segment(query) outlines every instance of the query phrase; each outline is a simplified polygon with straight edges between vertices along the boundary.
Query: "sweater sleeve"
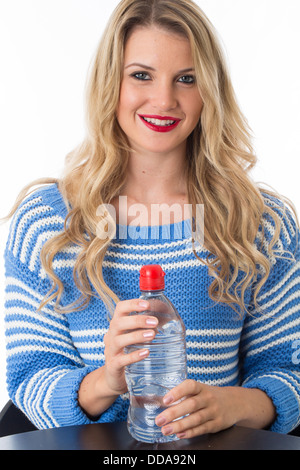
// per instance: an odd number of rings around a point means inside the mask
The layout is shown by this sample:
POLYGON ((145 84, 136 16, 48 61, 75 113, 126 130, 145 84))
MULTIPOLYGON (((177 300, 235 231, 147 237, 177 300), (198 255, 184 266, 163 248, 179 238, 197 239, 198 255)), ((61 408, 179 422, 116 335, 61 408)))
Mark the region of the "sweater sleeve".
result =
POLYGON ((84 424, 91 422, 78 404, 77 395, 80 383, 85 375, 95 368, 84 364, 72 340, 66 315, 55 312, 53 303, 47 304, 42 310, 38 311, 40 303, 52 285, 43 273, 39 259, 40 248, 45 241, 63 229, 64 220, 53 208, 44 203, 41 196, 33 195, 23 202, 13 217, 5 252, 5 330, 7 354, 7 386, 9 395, 13 401, 39 429, 69 425, 84 424))
MULTIPOLYGON (((277 417, 270 429, 275 432, 288 433, 300 424, 300 370, 299 366, 300 348, 300 243, 299 231, 290 212, 281 209, 270 199, 268 202, 278 213, 281 219, 281 231, 280 238, 275 247, 281 257, 271 258, 271 270, 268 279, 259 294, 258 301, 259 309, 252 308, 245 320, 241 342, 243 387, 256 388, 263 390, 272 400, 277 412, 277 417)), ((259 233, 260 240, 266 253, 274 231, 274 225, 267 215, 263 221, 264 231, 259 233)))

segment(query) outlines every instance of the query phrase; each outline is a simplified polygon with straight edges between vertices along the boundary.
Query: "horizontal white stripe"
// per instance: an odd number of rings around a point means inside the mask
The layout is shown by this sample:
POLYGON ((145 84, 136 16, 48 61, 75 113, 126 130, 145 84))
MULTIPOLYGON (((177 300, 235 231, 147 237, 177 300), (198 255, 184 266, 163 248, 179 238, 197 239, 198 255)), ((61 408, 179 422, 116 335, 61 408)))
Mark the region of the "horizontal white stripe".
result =
MULTIPOLYGON (((294 300, 300 297, 300 291, 293 294, 284 301, 284 302, 271 312, 268 313, 268 315, 264 315, 259 321, 264 324, 259 328, 256 321, 256 328, 243 335, 243 340, 252 336, 252 335, 260 333, 266 330, 269 330, 274 327, 279 323, 292 316, 300 310, 299 304, 289 308, 286 312, 281 314, 271 321, 270 319, 283 309, 287 305, 294 300), (269 321, 265 321, 267 318, 269 321)), ((254 322, 248 325, 247 328, 253 327, 254 322)), ((294 320, 291 320, 290 326, 294 325, 293 324, 294 320)), ((277 332, 282 330, 278 329, 277 332)))
POLYGON ((70 245, 66 245, 60 252, 65 254, 72 255, 76 254, 77 256, 81 251, 82 249, 83 248, 77 245, 69 244, 70 245))
MULTIPOLYGON (((192 243, 192 238, 188 238, 190 239, 179 240, 168 243, 158 244, 140 244, 136 243, 131 245, 132 244, 125 246, 129 249, 139 251, 150 250, 148 251, 155 250, 160 250, 164 249, 180 247, 184 245, 191 245, 192 243)), ((113 241, 113 246, 122 249, 124 249, 124 244, 114 243, 113 241)))
MULTIPOLYGON (((291 373, 281 371, 280 374, 282 376, 286 378, 288 383, 290 383, 293 388, 293 389, 299 405, 300 405, 300 396, 298 392, 297 391, 299 387, 299 382, 295 380, 296 379, 292 376, 294 375, 298 376, 300 374, 296 372, 298 371, 291 371, 291 373)), ((300 421, 300 417, 299 415, 299 419, 300 421)))
POLYGON ((48 353, 52 353, 60 355, 70 359, 77 364, 82 365, 84 365, 80 358, 69 353, 52 347, 48 347, 37 345, 32 345, 28 346, 24 346, 16 347, 12 350, 8 350, 7 353, 7 358, 11 357, 15 355, 21 354, 22 355, 27 352, 32 352, 36 351, 48 353))
MULTIPOLYGON (((45 324, 68 332, 69 331, 67 327, 65 325, 54 320, 52 320, 41 314, 38 318, 36 312, 32 312, 32 311, 22 307, 18 307, 12 306, 13 307, 8 307, 5 309, 6 315, 6 320, 5 322, 8 327, 10 321, 13 321, 9 319, 9 315, 13 315, 15 314, 20 315, 24 315, 26 318, 34 320, 33 321, 32 325, 38 325, 37 321, 41 324, 45 324)), ((19 321, 17 320, 12 320, 15 321, 19 321)), ((24 320, 19 320, 22 321, 24 320)))
POLYGON ((5 300, 9 302, 14 301, 19 302, 23 302, 32 306, 36 308, 38 308, 40 303, 28 296, 19 292, 12 291, 5 293, 5 300))
MULTIPOLYGON (((273 373, 269 373, 258 377, 258 380, 262 378, 269 378, 278 380, 285 384, 292 392, 297 402, 299 407, 300 407, 300 396, 298 392, 299 384, 294 378, 292 374, 297 375, 297 371, 291 371, 291 373, 284 372, 280 371, 276 375, 276 371, 273 373)), ((257 377, 256 377, 252 375, 246 379, 244 383, 245 384, 252 381, 253 379, 257 381, 257 377)), ((298 426, 300 423, 300 418, 299 416, 297 423, 298 426)))
MULTIPOLYGON (((300 318, 298 318, 288 323, 283 325, 272 331, 269 331, 269 333, 254 340, 252 340, 245 346, 245 350, 248 347, 253 347, 253 345, 264 342, 264 341, 268 340, 274 336, 281 334, 285 331, 296 327, 300 324, 300 318)), ((295 306, 294 308, 290 310, 290 313, 298 312, 299 307, 295 306)), ((269 328, 264 328, 263 331, 271 329, 269 328)), ((256 334, 256 329, 255 332, 256 334)))
POLYGON ((299 396, 297 391, 294 387, 292 383, 290 381, 292 377, 291 376, 287 374, 283 374, 281 371, 277 374, 276 375, 276 370, 274 373, 270 373, 261 375, 257 378, 258 377, 252 376, 248 377, 242 384, 246 384, 250 382, 254 379, 255 380, 259 380, 262 378, 270 378, 275 379, 280 381, 290 388, 298 402, 299 404, 299 396), (286 376, 287 380, 283 377, 286 376))
MULTIPOLYGON (((270 307, 274 304, 279 302, 282 297, 283 297, 291 290, 296 286, 299 286, 298 290, 295 292, 291 294, 290 299, 296 299, 299 297, 300 287, 300 276, 299 278, 293 279, 293 281, 286 286, 286 288, 281 290, 279 294, 268 302, 262 305, 260 305, 260 307, 263 312, 263 317, 259 317, 254 320, 252 324, 254 324, 258 323, 264 318, 268 318, 272 316, 274 311, 266 313, 264 313, 264 310, 269 308, 270 307)), ((286 299, 277 309, 286 304, 286 299)))
POLYGON ((93 349, 104 348, 104 342, 102 341, 93 341, 83 342, 79 342, 75 340, 74 343, 77 349, 81 349, 79 350, 86 349, 93 349))
MULTIPOLYGON (((274 341, 267 343, 267 344, 257 348, 253 349, 247 353, 247 357, 249 357, 262 353, 262 352, 272 348, 281 344, 288 343, 295 340, 296 339, 300 339, 300 333, 298 332, 278 339, 274 341)), ((264 340, 270 339, 268 338, 272 336, 272 335, 265 335, 264 340)), ((247 345, 245 349, 249 349, 248 346, 250 345, 247 345)), ((251 346, 252 348, 253 343, 252 341, 251 346)), ((261 338, 260 341, 258 342, 261 342, 261 338)))
MULTIPOLYGON (((200 354, 187 354, 188 360, 191 360, 205 362, 222 361, 230 359, 236 358, 238 354, 238 350, 226 353, 214 354, 206 354, 208 355, 200 354)), ((75 345, 77 349, 82 350, 80 349, 88 350, 102 347, 104 349, 104 342, 94 342, 86 344, 87 343, 77 343, 76 341, 75 345)), ((99 352, 100 353, 94 352, 84 352, 80 351, 80 355, 85 358, 95 358, 100 359, 98 358, 104 359, 104 354, 99 352)))
MULTIPOLYGON (((6 323, 6 332, 11 334, 5 338, 8 342, 12 340, 10 339, 17 340, 19 337, 19 341, 23 339, 26 331, 33 330, 33 335, 38 335, 38 333, 44 333, 47 335, 55 336, 58 341, 62 341, 73 345, 72 339, 65 335, 61 334, 58 332, 42 326, 28 322, 22 321, 10 321, 6 323), (17 329, 21 329, 22 333, 12 333, 12 331, 17 329)), ((44 340, 48 340, 44 336, 44 340)))
POLYGON ((217 341, 212 340, 208 343, 209 342, 203 342, 199 341, 199 342, 196 341, 192 342, 188 341, 186 342, 187 348, 202 349, 208 349, 206 350, 215 349, 221 349, 232 348, 238 346, 240 342, 240 336, 236 339, 231 341, 217 341))
MULTIPOLYGON (((241 326, 236 328, 222 329, 186 329, 186 338, 194 336, 198 337, 201 336, 207 337, 205 336, 238 336, 236 339, 232 340, 230 339, 223 342, 225 343, 216 343, 222 345, 224 344, 229 345, 227 344, 234 345, 238 343, 240 339, 239 337, 242 330, 241 326)), ((99 328, 94 329, 88 329, 76 331, 71 329, 71 334, 74 339, 80 340, 81 337, 92 336, 104 335, 108 332, 108 328, 99 328)), ((195 347, 198 347, 200 343, 198 342, 186 341, 192 348, 195 343, 195 347)), ((209 348, 211 347, 210 343, 201 343, 201 347, 205 347, 209 348)), ((212 347, 216 347, 215 343, 212 347)))
MULTIPOLYGON (((60 260, 54 260, 52 264, 53 270, 64 269, 71 268, 73 269, 75 265, 76 260, 74 259, 65 259, 60 260)), ((43 267, 41 267, 39 274, 39 276, 43 279, 47 278, 47 274, 43 267)))
MULTIPOLYGON (((224 377, 220 378, 216 378, 201 380, 201 384, 202 383, 209 385, 218 386, 223 386, 225 385, 234 383, 238 377, 239 373, 240 372, 236 371, 229 376, 224 377)), ((189 375, 199 375, 202 373, 201 372, 200 368, 196 367, 189 367, 188 366, 187 371, 189 375)), ((199 379, 198 382, 200 382, 199 379)), ((215 376, 215 371, 214 374, 215 376)))
POLYGON ((226 328, 218 329, 187 329, 186 332, 186 336, 233 336, 238 335, 242 332, 242 327, 240 326, 236 328, 232 328, 224 329, 226 328))
POLYGON ((262 302, 262 301, 268 297, 273 296, 278 290, 282 288, 283 285, 287 282, 289 278, 293 276, 295 272, 299 271, 300 273, 300 261, 297 261, 283 278, 283 279, 278 282, 276 282, 275 286, 264 294, 258 297, 258 303, 262 302))
POLYGON ((90 362, 91 361, 95 362, 94 361, 98 362, 106 360, 104 354, 100 353, 90 353, 82 352, 80 354, 82 358, 85 362, 86 364, 90 362))
MULTIPOLYGON (((13 277, 7 277, 5 280, 6 287, 7 293, 6 295, 10 293, 10 291, 9 293, 10 288, 14 288, 17 287, 23 290, 29 294, 33 297, 37 299, 36 307, 37 306, 38 308, 40 304, 44 297, 43 295, 42 295, 36 290, 31 289, 29 286, 18 279, 13 277)), ((52 301, 48 303, 48 306, 43 307, 43 313, 48 313, 54 317, 56 318, 60 318, 61 320, 62 315, 59 313, 54 311, 54 307, 55 303, 56 302, 52 301)), ((16 293, 15 291, 16 298, 17 300, 18 295, 17 291, 16 293)))
POLYGON ((7 277, 6 276, 5 281, 6 288, 10 287, 12 288, 17 287, 27 292, 32 296, 36 298, 39 302, 39 304, 43 297, 38 291, 34 290, 31 288, 26 284, 19 279, 17 278, 11 277, 7 277))
MULTIPOLYGON (((231 353, 226 353, 218 355, 209 355, 187 354, 187 360, 197 362, 202 364, 206 362, 220 361, 220 362, 237 357, 238 351, 235 351, 231 353)), ((211 367, 202 367, 194 365, 193 368, 193 372, 200 374, 209 373, 213 374, 216 373, 226 372, 231 369, 235 368, 238 361, 238 359, 225 366, 222 364, 220 367, 217 363, 211 367)), ((105 355, 102 353, 91 352, 87 352, 79 351, 81 356, 85 362, 87 364, 91 362, 95 362, 99 363, 101 362, 105 362, 105 355)), ((83 345, 83 349, 90 349, 85 347, 83 345)), ((79 347, 76 343, 76 347, 80 348, 79 347)))
MULTIPOLYGON (((238 349, 233 350, 227 353, 222 353, 218 354, 209 352, 208 354, 200 354, 195 353, 189 355, 194 357, 204 361, 222 360, 234 357, 238 354, 238 349)), ((98 348, 104 348, 105 346, 103 341, 79 342, 75 340, 74 343, 77 349, 84 349, 86 350, 98 348)), ((205 345, 205 348, 210 350, 211 349, 219 348, 221 349, 228 348, 228 343, 216 344, 213 343, 209 345, 205 345)), ((188 341, 186 345, 187 349, 192 348, 203 349, 203 343, 197 343, 199 344, 192 343, 192 346, 188 341)), ((239 343, 239 339, 238 341, 234 342, 233 346, 235 346, 239 343)))
POLYGON ((27 341, 30 345, 33 341, 36 345, 36 342, 43 343, 46 345, 53 344, 51 345, 61 346, 63 349, 60 354, 64 354, 65 348, 69 349, 71 351, 75 351, 74 345, 69 340, 64 338, 63 339, 54 339, 48 336, 47 337, 39 335, 37 331, 36 333, 20 333, 12 335, 6 336, 6 344, 11 347, 10 351, 14 349, 13 344, 16 343, 15 347, 19 347, 18 344, 22 341, 26 342, 27 341))
POLYGON ((238 350, 234 350, 236 351, 228 352, 229 353, 212 354, 210 353, 206 355, 204 354, 187 354, 187 356, 188 360, 192 360, 204 362, 221 361, 236 358, 238 355, 238 350))
MULTIPOLYGON (((162 270, 169 270, 167 271, 178 269, 196 267, 202 266, 205 264, 194 256, 194 259, 184 261, 180 261, 172 263, 161 263, 162 270)), ((116 262, 112 262, 103 260, 103 267, 108 268, 123 270, 130 271, 140 271, 142 264, 138 265, 127 264, 123 264, 116 262)), ((159 258, 159 253, 158 256, 159 258)))
MULTIPOLYGON (((285 239, 290 243, 290 233, 292 237, 295 236, 295 230, 290 218, 293 218, 293 216, 289 209, 284 205, 283 207, 279 207, 281 214, 277 214, 279 215, 281 228, 284 234, 285 239)), ((278 205, 271 200, 266 198, 267 200, 267 205, 268 205, 276 209, 278 209, 278 205)), ((272 234, 275 232, 275 229, 264 217, 263 221, 264 225, 268 226, 273 228, 270 230, 272 234)))
MULTIPOLYGON (((198 367, 196 365, 197 373, 204 374, 218 374, 227 372, 233 369, 238 365, 239 359, 237 358, 236 360, 231 362, 231 363, 224 365, 219 365, 217 364, 211 367, 210 366, 198 367)), ((189 360, 189 355, 188 358, 189 360)))
MULTIPOLYGON (((153 260, 157 259, 157 250, 153 253, 147 253, 141 254, 135 253, 136 254, 122 253, 121 252, 117 253, 108 250, 106 254, 107 256, 119 259, 128 260, 139 260, 143 261, 148 260, 153 260)), ((187 255, 193 255, 193 251, 191 247, 190 247, 180 251, 175 251, 168 253, 160 253, 159 256, 160 259, 165 259, 184 256, 187 255)))
MULTIPOLYGON (((58 321, 63 319, 62 314, 57 314, 52 310, 46 307, 41 312, 37 312, 38 309, 41 303, 37 301, 26 295, 19 292, 12 291, 8 291, 5 295, 5 302, 15 302, 15 304, 20 303, 18 302, 23 302, 28 305, 34 307, 35 313, 35 318, 38 319, 44 320, 46 314, 54 318, 56 319, 54 321, 58 320, 58 321)), ((17 307, 13 307, 13 305, 7 308, 9 309, 9 310, 13 308, 19 308, 17 307)), ((25 308, 26 310, 26 307, 22 307, 25 308)))
POLYGON ((94 336, 103 335, 107 333, 108 332, 108 328, 99 328, 94 329, 89 329, 77 331, 73 330, 71 330, 71 335, 74 339, 78 340, 87 336, 94 336))

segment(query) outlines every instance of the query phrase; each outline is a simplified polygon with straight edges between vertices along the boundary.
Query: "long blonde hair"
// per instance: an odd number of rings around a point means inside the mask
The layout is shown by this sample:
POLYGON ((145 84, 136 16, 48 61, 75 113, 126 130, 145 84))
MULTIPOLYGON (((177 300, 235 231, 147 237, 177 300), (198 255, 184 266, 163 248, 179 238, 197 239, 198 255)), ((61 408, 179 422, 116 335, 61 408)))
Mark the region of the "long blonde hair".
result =
POLYGON ((251 144, 251 134, 247 123, 238 106, 217 34, 207 17, 192 0, 122 0, 113 13, 101 40, 90 72, 87 89, 87 135, 83 143, 67 156, 64 175, 59 182, 59 187, 65 199, 70 205, 64 232, 47 241, 42 249, 41 260, 45 270, 53 282, 53 288, 42 304, 55 299, 58 308, 64 285, 52 270, 52 262, 55 255, 69 243, 77 244, 81 249, 74 268, 74 278, 77 286, 82 295, 77 305, 70 305, 65 311, 84 307, 92 294, 90 283, 111 311, 118 299, 103 280, 102 263, 107 249, 111 240, 97 237, 98 216, 97 209, 101 204, 109 203, 119 194, 124 182, 130 149, 126 137, 117 122, 116 114, 123 71, 124 46, 134 27, 155 25, 188 38, 192 48, 197 83, 204 103, 201 119, 188 140, 187 153, 189 202, 194 206, 204 203, 205 213, 205 247, 210 253, 205 261, 214 277, 209 290, 212 299, 245 308, 245 291, 257 278, 257 265, 261 266, 265 274, 257 285, 254 295, 255 300, 270 271, 270 261, 255 247, 254 242, 264 212, 268 212, 274 220, 276 228, 271 248, 279 237, 280 221, 275 212, 265 205, 261 192, 251 180, 249 172, 257 162, 251 144), (244 274, 242 281, 237 282, 238 275, 241 270, 244 274))

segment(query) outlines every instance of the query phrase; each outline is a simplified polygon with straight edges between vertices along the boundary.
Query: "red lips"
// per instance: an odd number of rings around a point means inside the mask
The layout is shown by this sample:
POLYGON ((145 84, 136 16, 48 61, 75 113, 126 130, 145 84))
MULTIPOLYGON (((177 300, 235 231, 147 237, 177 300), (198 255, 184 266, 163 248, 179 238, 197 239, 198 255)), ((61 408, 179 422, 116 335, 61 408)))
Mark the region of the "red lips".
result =
POLYGON ((143 123, 150 129, 156 132, 164 133, 169 132, 176 128, 179 124, 181 121, 181 119, 169 116, 146 115, 145 115, 139 115, 140 118, 143 123), (148 119, 160 121, 171 121, 173 122, 166 125, 161 125, 161 123, 157 123, 149 122, 145 119, 148 119))

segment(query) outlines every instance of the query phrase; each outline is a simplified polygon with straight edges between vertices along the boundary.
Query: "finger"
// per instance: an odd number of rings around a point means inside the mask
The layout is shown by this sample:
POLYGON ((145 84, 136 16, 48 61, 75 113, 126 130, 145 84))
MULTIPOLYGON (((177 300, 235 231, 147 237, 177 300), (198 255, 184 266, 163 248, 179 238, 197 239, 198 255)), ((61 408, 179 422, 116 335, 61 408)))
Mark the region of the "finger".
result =
POLYGON ((110 330, 117 334, 118 332, 122 332, 132 330, 149 328, 153 328, 157 327, 158 323, 158 319, 154 316, 142 315, 129 315, 127 316, 121 317, 111 323, 110 330))
POLYGON ((164 396, 163 403, 167 406, 175 404, 175 403, 189 395, 195 395, 200 393, 203 386, 201 383, 194 381, 196 380, 187 379, 175 387, 171 390, 164 396))
POLYGON ((139 299, 130 299, 128 300, 120 301, 116 306, 116 308, 113 317, 114 318, 115 316, 120 317, 124 315, 128 315, 132 312, 134 311, 138 311, 139 312, 144 311, 150 308, 150 306, 149 302, 139 299))
POLYGON ((162 427, 162 433, 165 435, 177 434, 181 434, 181 439, 183 433, 190 436, 194 433, 194 436, 197 429, 197 433, 201 427, 202 431, 207 430, 208 423, 212 423, 214 420, 214 416, 212 410, 209 408, 205 408, 192 413, 189 415, 175 421, 169 423, 162 427))
POLYGON ((203 424, 200 424, 192 428, 184 430, 185 431, 175 432, 176 436, 180 439, 189 439, 193 437, 202 435, 207 434, 219 432, 225 429, 225 426, 223 425, 215 419, 205 421, 203 424))
POLYGON ((194 395, 190 397, 184 398, 180 402, 169 407, 165 410, 159 415, 157 417, 155 422, 159 426, 163 426, 174 421, 183 417, 184 416, 192 414, 206 407, 203 401, 201 395, 194 395))
POLYGON ((127 366, 131 364, 139 362, 146 358, 149 354, 149 349, 145 348, 146 349, 138 349, 130 353, 126 354, 120 354, 112 359, 108 365, 108 368, 113 368, 116 370, 122 370, 127 366))
POLYGON ((206 406, 207 402, 205 398, 205 394, 201 394, 202 389, 206 386, 193 380, 186 380, 168 392, 165 396, 163 400, 164 405, 168 407, 156 417, 156 423, 158 426, 162 426, 186 415, 194 412, 206 406))
POLYGON ((217 425, 215 420, 209 420, 204 423, 194 427, 194 428, 187 429, 184 431, 179 432, 175 432, 176 436, 180 439, 190 439, 193 437, 197 436, 201 436, 205 434, 209 434, 218 432, 223 430, 223 428, 217 425))
POLYGON ((150 341, 154 338, 156 333, 155 330, 151 329, 145 330, 141 330, 140 329, 129 333, 120 335, 115 338, 113 347, 117 350, 120 351, 129 346, 137 344, 145 343, 150 341))

